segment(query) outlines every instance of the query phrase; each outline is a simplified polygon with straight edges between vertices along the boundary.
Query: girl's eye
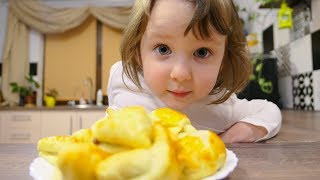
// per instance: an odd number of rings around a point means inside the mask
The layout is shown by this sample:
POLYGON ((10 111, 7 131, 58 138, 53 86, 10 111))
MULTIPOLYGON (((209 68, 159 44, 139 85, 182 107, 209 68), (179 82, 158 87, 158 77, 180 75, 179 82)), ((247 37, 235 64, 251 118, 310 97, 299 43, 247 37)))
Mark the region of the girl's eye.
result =
POLYGON ((199 49, 194 52, 194 56, 200 57, 201 58, 205 58, 209 56, 210 54, 209 50, 205 48, 201 48, 199 49))
POLYGON ((167 55, 171 53, 171 52, 170 48, 166 45, 160 45, 156 47, 157 51, 162 55, 167 55))

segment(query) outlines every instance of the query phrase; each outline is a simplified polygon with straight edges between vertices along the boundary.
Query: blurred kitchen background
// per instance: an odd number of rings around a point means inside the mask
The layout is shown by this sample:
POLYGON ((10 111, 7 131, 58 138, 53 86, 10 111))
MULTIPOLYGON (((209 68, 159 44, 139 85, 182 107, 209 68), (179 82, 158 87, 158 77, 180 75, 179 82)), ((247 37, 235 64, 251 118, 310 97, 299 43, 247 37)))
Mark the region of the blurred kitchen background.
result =
MULTIPOLYGON (((90 104, 107 105, 107 89, 109 70, 112 64, 120 59, 119 47, 122 36, 122 31, 127 22, 133 0, 41 0, 37 1, 23 0, 0 0, 0 78, 1 87, 0 100, 2 108, 18 107, 54 107, 46 97, 53 96, 56 101, 55 105, 69 105, 90 104), (31 101, 26 100, 27 95, 31 95, 31 101)), ((254 69, 250 83, 246 89, 240 93, 238 97, 251 99, 256 98, 268 99, 276 103, 280 108, 308 110, 320 110, 320 0, 235 0, 239 14, 244 24, 244 32, 247 36, 248 43, 254 69)))
MULTIPOLYGON (((122 36, 122 30, 127 24, 133 0, 0 0, 0 139, 0 143, 35 143, 42 137, 71 134, 80 129, 89 128, 97 120, 104 117, 107 104, 107 89, 109 70, 112 64, 120 59, 119 47, 122 36)), ((254 99, 267 99, 277 104, 280 108, 307 111, 320 111, 320 0, 236 0, 237 8, 244 25, 243 31, 246 35, 252 63, 254 68, 247 88, 237 95, 241 98, 254 99)))

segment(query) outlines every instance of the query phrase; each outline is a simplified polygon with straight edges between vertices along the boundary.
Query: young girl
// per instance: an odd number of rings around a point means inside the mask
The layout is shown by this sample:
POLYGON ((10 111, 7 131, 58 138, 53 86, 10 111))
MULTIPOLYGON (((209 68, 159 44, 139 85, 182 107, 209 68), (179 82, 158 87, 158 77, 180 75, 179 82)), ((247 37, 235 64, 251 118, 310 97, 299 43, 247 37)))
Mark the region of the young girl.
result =
POLYGON ((122 54, 122 62, 118 62, 111 67, 108 89, 109 105, 119 107, 134 105, 141 105, 150 111, 160 107, 169 107, 180 111, 186 114, 197 128, 208 128, 217 133, 226 143, 239 142, 254 142, 270 138, 277 134, 281 125, 281 113, 276 105, 265 100, 254 100, 250 101, 237 99, 235 92, 239 92, 246 84, 251 70, 243 29, 232 0, 136 0, 133 9, 131 19, 124 34, 121 50, 122 54))

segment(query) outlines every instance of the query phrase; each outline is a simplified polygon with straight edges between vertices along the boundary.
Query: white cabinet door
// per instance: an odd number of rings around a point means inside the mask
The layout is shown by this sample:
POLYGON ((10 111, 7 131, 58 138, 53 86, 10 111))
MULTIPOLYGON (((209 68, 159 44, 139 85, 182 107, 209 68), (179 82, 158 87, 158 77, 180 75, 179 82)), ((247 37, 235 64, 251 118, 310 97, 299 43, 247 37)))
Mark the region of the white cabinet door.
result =
POLYGON ((96 110, 80 111, 82 110, 77 111, 77 119, 79 123, 79 129, 90 128, 96 121, 105 117, 105 110, 101 109, 102 110, 96 110))
POLYGON ((2 116, 3 112, 1 112, 0 117, 0 143, 4 143, 3 136, 4 136, 3 133, 4 131, 2 123, 3 121, 2 120, 4 115, 3 114, 2 116))
POLYGON ((77 120, 76 119, 76 112, 74 111, 62 110, 64 111, 53 111, 47 110, 49 111, 42 111, 41 114, 41 137, 56 136, 67 135, 71 135, 76 128, 75 125, 77 120))
POLYGON ((40 128, 41 124, 40 111, 29 111, 24 110, 20 111, 7 111, 2 114, 2 131, 3 137, 2 139, 4 143, 35 143, 39 140, 40 136, 40 128))

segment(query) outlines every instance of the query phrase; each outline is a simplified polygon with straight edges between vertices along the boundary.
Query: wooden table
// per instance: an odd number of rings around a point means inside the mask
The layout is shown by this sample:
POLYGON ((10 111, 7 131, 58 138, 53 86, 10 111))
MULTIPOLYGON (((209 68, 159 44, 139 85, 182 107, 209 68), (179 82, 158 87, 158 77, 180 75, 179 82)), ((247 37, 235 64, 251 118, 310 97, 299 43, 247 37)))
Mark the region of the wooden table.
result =
POLYGON ((3 180, 29 180, 33 179, 29 176, 29 166, 32 161, 32 160, 38 156, 36 146, 35 144, 0 144, 0 179, 3 180))
POLYGON ((320 179, 320 142, 301 142, 299 143, 295 142, 293 143, 282 143, 270 144, 266 143, 264 144, 260 143, 254 144, 232 144, 227 148, 230 149, 236 154, 239 160, 238 165, 235 170, 228 179, 286 179, 290 180, 295 179, 320 179))
MULTIPOLYGON (((265 142, 257 143, 244 143, 228 144, 227 147, 235 153, 239 160, 237 167, 227 179, 301 179, 320 179, 320 112, 313 112, 297 111, 283 110, 283 125, 279 134, 275 137, 265 142)), ((32 179, 29 176, 29 166, 32 160, 37 157, 36 144, 0 144, 0 180, 12 179, 17 180, 23 179, 24 180, 32 179)))

